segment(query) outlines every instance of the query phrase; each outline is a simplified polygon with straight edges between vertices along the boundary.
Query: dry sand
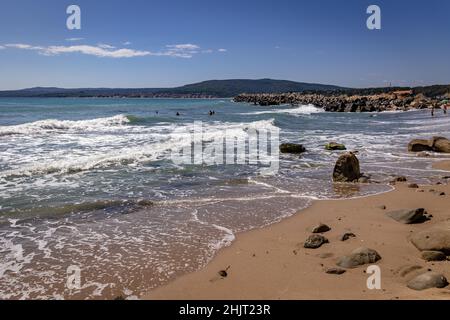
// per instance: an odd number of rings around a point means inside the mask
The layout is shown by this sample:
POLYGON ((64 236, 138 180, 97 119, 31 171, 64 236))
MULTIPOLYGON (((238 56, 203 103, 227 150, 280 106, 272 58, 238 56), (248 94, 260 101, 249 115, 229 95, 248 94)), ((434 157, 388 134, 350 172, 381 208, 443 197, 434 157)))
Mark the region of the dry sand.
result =
MULTIPOLYGON (((408 278, 401 277, 397 272, 402 266, 417 265, 443 273, 450 281, 450 261, 436 262, 426 262, 421 259, 419 250, 414 247, 408 239, 412 233, 450 220, 450 187, 443 178, 441 185, 429 186, 422 186, 418 189, 407 188, 407 183, 398 183, 393 191, 378 195, 347 200, 334 200, 316 201, 312 206, 281 222, 268 227, 239 234, 236 240, 231 246, 220 251, 210 264, 201 270, 181 277, 167 285, 154 290, 142 298, 149 299, 325 299, 450 299, 450 287, 420 291, 410 290, 406 285, 408 278), (337 258, 362 246, 374 249, 383 257, 376 264, 381 268, 382 290, 368 290, 366 283, 369 275, 365 273, 367 265, 352 269, 341 275, 332 275, 324 273, 326 268, 335 266, 337 258), (388 217, 384 213, 393 210, 423 208, 433 215, 432 219, 421 224, 404 225, 388 217), (305 249, 302 244, 310 234, 309 229, 319 223, 326 223, 332 230, 324 234, 331 242, 317 249, 305 249), (357 237, 344 242, 338 239, 344 232, 353 232, 357 237), (218 271, 228 268, 228 277, 222 278, 218 275, 218 271), (428 191, 431 189, 446 192, 444 196, 428 191), (384 211, 380 206, 387 206, 384 211)), ((436 165, 437 169, 450 170, 450 160, 436 165)))

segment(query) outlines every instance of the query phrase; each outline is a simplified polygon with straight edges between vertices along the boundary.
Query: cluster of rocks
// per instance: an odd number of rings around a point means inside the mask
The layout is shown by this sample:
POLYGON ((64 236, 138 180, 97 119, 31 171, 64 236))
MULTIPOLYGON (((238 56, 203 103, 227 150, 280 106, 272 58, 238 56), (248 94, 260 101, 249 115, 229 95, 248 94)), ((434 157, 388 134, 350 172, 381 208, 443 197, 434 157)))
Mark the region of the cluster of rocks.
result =
POLYGON ((285 104, 298 105, 304 105, 311 104, 324 109, 325 111, 336 112, 374 112, 391 111, 395 110, 404 111, 412 109, 424 109, 432 106, 439 107, 440 101, 434 98, 427 97, 422 94, 414 94, 411 89, 406 91, 394 91, 387 93, 367 95, 354 95, 336 94, 332 95, 316 94, 294 93, 266 94, 240 94, 234 98, 234 102, 240 102, 251 103, 255 105, 268 106, 285 104))
POLYGON ((411 141, 408 145, 408 151, 413 152, 419 152, 430 151, 442 153, 450 153, 450 140, 444 137, 433 137, 429 140, 423 139, 415 139, 411 141))

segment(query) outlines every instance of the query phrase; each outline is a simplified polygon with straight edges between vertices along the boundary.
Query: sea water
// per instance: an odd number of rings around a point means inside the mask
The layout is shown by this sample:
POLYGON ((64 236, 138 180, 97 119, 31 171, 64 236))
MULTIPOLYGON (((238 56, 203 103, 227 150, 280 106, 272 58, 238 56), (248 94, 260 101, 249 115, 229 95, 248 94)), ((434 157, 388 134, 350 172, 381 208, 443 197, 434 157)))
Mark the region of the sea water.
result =
POLYGON ((386 183, 396 175, 404 175, 417 182, 424 183, 439 179, 445 173, 431 169, 431 163, 443 157, 438 155, 425 159, 407 152, 407 144, 411 138, 428 138, 434 135, 450 135, 450 118, 439 114, 434 119, 425 111, 370 113, 327 113, 311 105, 264 107, 234 103, 228 99, 141 99, 1 98, 0 103, 0 299, 45 298, 68 299, 134 298, 185 273, 193 271, 206 264, 219 249, 231 243, 236 233, 269 225, 310 205, 314 199, 345 198, 384 192, 392 188, 386 183), (302 143, 308 151, 301 155, 280 155, 279 171, 271 175, 261 175, 257 167, 249 165, 214 165, 174 164, 170 154, 184 146, 173 136, 177 129, 191 127, 195 121, 202 121, 204 130, 211 136, 220 136, 226 131, 239 134, 253 127, 264 129, 280 128, 280 142, 302 143), (344 143, 348 150, 356 151, 363 171, 380 183, 347 185, 331 183, 333 165, 341 152, 326 151, 323 146, 330 141, 344 143), (80 270, 80 287, 67 286, 68 272, 74 266, 80 270))

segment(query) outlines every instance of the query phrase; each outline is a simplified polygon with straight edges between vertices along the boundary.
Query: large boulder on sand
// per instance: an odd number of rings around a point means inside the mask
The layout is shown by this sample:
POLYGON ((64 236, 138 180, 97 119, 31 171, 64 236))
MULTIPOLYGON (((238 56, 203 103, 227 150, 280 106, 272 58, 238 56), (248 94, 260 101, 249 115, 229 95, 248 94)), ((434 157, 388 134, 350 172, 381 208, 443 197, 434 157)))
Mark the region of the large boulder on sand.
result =
POLYGON ((354 268, 363 265, 367 264, 374 263, 381 259, 381 257, 376 250, 362 247, 356 249, 349 255, 342 257, 338 260, 337 265, 344 268, 354 268))
POLYGON ((349 152, 344 154, 339 157, 335 165, 333 173, 333 182, 356 182, 361 176, 359 162, 357 158, 353 153, 349 152))
POLYGON ((428 229, 418 232, 412 235, 410 239, 414 246, 415 246, 421 251, 440 251, 450 255, 450 224, 448 223, 438 226, 432 227, 428 229))
POLYGON ((441 274, 434 272, 430 271, 419 275, 408 282, 407 285, 410 289, 417 290, 423 290, 431 288, 443 288, 447 286, 448 282, 446 278, 441 274))
POLYGON ((398 222, 405 224, 411 224, 424 222, 427 218, 424 214, 426 213, 425 209, 421 208, 417 209, 411 210, 406 209, 404 210, 399 210, 393 211, 386 213, 387 216, 397 221, 398 222))
POLYGON ((279 146, 281 154, 282 153, 288 153, 297 154, 305 152, 307 150, 301 144, 288 143, 284 143, 279 146))

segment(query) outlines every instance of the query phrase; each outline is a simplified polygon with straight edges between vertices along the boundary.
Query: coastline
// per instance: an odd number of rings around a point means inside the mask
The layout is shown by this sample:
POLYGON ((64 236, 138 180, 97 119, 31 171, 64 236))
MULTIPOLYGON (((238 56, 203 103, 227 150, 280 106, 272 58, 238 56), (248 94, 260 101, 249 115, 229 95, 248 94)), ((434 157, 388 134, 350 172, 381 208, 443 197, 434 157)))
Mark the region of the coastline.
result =
MULTIPOLYGON (((443 178, 442 184, 430 186, 421 185, 418 189, 408 187, 408 183, 397 183, 393 191, 360 198, 337 200, 316 200, 311 206, 280 222, 261 229, 257 229, 238 234, 231 246, 221 249, 207 266, 200 270, 183 276, 166 285, 153 290, 141 297, 145 299, 206 300, 222 299, 226 300, 255 299, 267 300, 288 299, 381 299, 450 299, 450 287, 417 291, 407 288, 406 283, 413 277, 414 273, 403 275, 401 271, 410 266, 417 266, 441 273, 450 280, 448 261, 439 261, 427 262, 421 258, 421 253, 409 240, 412 234, 443 223, 450 223, 450 212, 447 211, 450 204, 450 187, 443 178), (369 276, 365 272, 367 265, 348 270, 342 275, 328 274, 324 271, 328 268, 336 267, 336 259, 347 254, 359 247, 367 247, 376 250, 383 258, 375 264, 381 268, 381 290, 368 290, 366 283, 369 276), (417 224, 402 224, 386 216, 390 210, 425 208, 433 216, 431 220, 417 224), (325 235, 330 242, 317 249, 305 249, 302 244, 310 234, 310 228, 323 222, 332 228, 325 235), (344 242, 338 238, 346 232, 352 232, 357 236, 344 242), (221 270, 227 270, 227 277, 222 277, 217 273, 221 270), (445 192, 443 196, 429 190, 445 192)), ((450 171, 450 160, 435 163, 433 168, 450 171)))

